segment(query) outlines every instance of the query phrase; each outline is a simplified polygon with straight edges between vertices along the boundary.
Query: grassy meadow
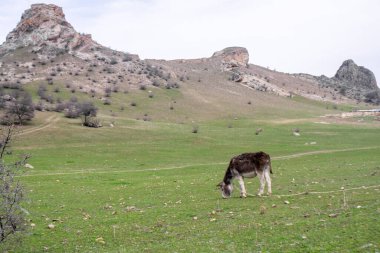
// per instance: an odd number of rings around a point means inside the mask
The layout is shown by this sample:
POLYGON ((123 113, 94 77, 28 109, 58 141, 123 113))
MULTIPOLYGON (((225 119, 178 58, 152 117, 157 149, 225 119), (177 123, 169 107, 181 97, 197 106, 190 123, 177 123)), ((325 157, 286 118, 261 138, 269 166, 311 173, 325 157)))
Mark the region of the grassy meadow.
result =
MULTIPOLYGON (((28 229, 20 244, 15 238, 0 246, 2 251, 17 252, 378 252, 380 233, 380 126, 373 120, 337 122, 311 117, 307 112, 305 117, 289 113, 286 117, 279 111, 273 113, 273 117, 250 117, 246 115, 236 117, 203 119, 193 123, 173 120, 149 121, 138 120, 127 115, 143 115, 144 110, 153 110, 156 102, 148 102, 152 108, 129 108, 112 116, 119 109, 115 104, 112 110, 101 107, 99 115, 103 122, 103 128, 95 129, 82 127, 79 119, 67 119, 61 114, 48 112, 38 113, 35 119, 17 135, 12 147, 13 156, 27 153, 31 155, 29 162, 35 169, 29 169, 20 179, 26 188, 27 196, 23 207, 27 210, 28 229), (232 198, 223 200, 215 186, 222 180, 230 158, 238 153, 263 150, 271 155, 274 173, 272 179, 273 197, 255 197, 258 187, 258 179, 246 179, 246 187, 250 196, 245 199, 240 199, 237 183, 232 198), (292 131, 295 127, 300 129, 300 136, 293 136, 292 131), (257 128, 264 129, 259 135, 254 135, 257 128), (191 133, 195 123, 199 133, 191 133), (282 115, 281 121, 277 121, 278 115, 282 115), (114 128, 108 125, 114 121, 114 128), (55 228, 47 228, 52 223, 55 228)), ((180 99, 180 94, 172 91, 164 91, 161 95, 173 99, 180 99)), ((313 105, 316 110, 324 111, 325 105, 313 105)), ((155 111, 164 114, 161 106, 155 111)))

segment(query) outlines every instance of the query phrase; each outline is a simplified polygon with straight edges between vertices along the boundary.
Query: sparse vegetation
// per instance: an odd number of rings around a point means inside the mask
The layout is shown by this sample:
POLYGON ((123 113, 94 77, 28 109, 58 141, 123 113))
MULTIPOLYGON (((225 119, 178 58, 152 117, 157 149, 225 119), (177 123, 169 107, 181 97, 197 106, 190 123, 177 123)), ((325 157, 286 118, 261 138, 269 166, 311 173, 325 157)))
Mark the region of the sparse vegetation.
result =
POLYGON ((1 123, 7 125, 17 124, 22 125, 29 121, 33 120, 34 114, 34 107, 31 96, 29 93, 22 91, 15 91, 10 95, 8 100, 2 102, 3 106, 5 109, 5 114, 1 119, 1 123))
POLYGON ((110 64, 113 65, 114 65, 118 63, 116 59, 114 58, 113 58, 110 60, 110 64))
POLYGON ((25 156, 13 164, 7 164, 4 162, 5 156, 10 146, 15 133, 16 125, 10 125, 1 129, 2 135, 0 141, 0 247, 3 242, 12 238, 13 235, 20 234, 26 230, 25 222, 26 223, 25 215, 26 211, 22 207, 26 193, 20 181, 20 175, 22 175, 24 171, 23 167, 29 156, 25 156))
POLYGON ((199 129, 199 126, 195 125, 192 127, 192 133, 196 133, 194 134, 198 133, 199 129))

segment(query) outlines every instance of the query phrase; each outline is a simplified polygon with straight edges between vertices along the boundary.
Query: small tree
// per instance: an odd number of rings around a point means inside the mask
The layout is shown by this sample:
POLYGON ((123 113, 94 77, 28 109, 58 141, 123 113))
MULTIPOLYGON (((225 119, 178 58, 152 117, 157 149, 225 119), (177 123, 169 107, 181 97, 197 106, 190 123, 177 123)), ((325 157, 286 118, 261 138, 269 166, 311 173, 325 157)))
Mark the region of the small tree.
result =
POLYGON ((97 112, 97 108, 90 102, 84 102, 79 105, 80 116, 81 114, 83 117, 83 125, 86 126, 91 126, 93 125, 88 123, 93 122, 93 120, 90 120, 94 117, 96 117, 97 112))
POLYGON ((16 163, 9 165, 5 164, 3 159, 7 149, 9 148, 15 129, 13 124, 2 129, 2 135, 0 141, 0 244, 12 235, 25 230, 25 217, 24 219, 25 211, 21 206, 24 196, 24 191, 22 186, 16 176, 23 172, 23 168, 29 156, 26 156, 16 163))
POLYGON ((16 92, 12 95, 13 99, 6 105, 6 110, 5 115, 2 120, 3 125, 4 124, 16 124, 23 125, 26 121, 30 121, 34 116, 34 110, 35 110, 34 106, 32 102, 32 98, 30 94, 25 92, 16 92))

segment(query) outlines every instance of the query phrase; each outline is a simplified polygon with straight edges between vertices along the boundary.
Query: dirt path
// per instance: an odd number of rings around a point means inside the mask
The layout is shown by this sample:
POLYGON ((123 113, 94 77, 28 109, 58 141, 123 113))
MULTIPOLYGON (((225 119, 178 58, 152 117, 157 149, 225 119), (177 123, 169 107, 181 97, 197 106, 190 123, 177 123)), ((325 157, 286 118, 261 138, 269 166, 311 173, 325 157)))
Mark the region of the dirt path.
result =
POLYGON ((334 153, 341 152, 353 151, 364 150, 380 148, 380 146, 372 146, 374 147, 369 147, 353 148, 343 149, 327 150, 323 150, 306 152, 289 155, 274 157, 273 156, 272 160, 282 160, 296 158, 309 155, 322 154, 334 153))
MULTIPOLYGON (((222 162, 211 163, 195 164, 189 164, 185 165, 168 167, 160 168, 151 168, 136 170, 137 169, 131 170, 93 170, 90 169, 86 170, 80 170, 68 172, 43 173, 39 174, 29 174, 23 175, 23 177, 44 176, 55 176, 64 175, 87 174, 91 174, 126 173, 140 172, 155 171, 160 171, 169 170, 182 169, 199 166, 203 167, 204 166, 223 165, 227 166, 227 162, 226 161, 222 162)), ((281 160, 297 158, 305 156, 320 154, 324 154, 342 152, 375 149, 380 148, 380 146, 374 146, 372 147, 366 147, 343 149, 327 150, 311 151, 282 156, 272 157, 272 160, 281 160)))
POLYGON ((40 131, 46 128, 50 127, 55 123, 59 121, 59 117, 55 115, 53 115, 47 118, 42 126, 34 127, 21 132, 17 134, 19 136, 33 133, 39 131, 40 131))

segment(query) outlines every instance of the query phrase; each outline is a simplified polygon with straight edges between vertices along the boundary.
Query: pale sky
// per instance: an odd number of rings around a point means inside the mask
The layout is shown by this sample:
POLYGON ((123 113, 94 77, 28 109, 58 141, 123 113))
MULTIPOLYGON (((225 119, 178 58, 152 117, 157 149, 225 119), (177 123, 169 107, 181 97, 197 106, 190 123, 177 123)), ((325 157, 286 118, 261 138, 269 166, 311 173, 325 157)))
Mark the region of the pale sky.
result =
MULTIPOLYGON (((351 58, 358 64, 372 70, 380 84, 380 0, 374 0, 172 0, 52 0, 39 2, 52 3, 62 7, 68 21, 79 32, 92 34, 93 39, 106 46, 119 50, 137 54, 143 59, 147 58, 162 59, 198 58, 211 56, 214 52, 230 46, 239 46, 246 47, 250 54, 250 63, 278 70, 283 72, 333 76, 343 61, 351 58)), ((17 25, 24 10, 29 8, 31 4, 37 2, 28 0, 0 0, 0 43, 5 42, 6 35, 17 25)))

